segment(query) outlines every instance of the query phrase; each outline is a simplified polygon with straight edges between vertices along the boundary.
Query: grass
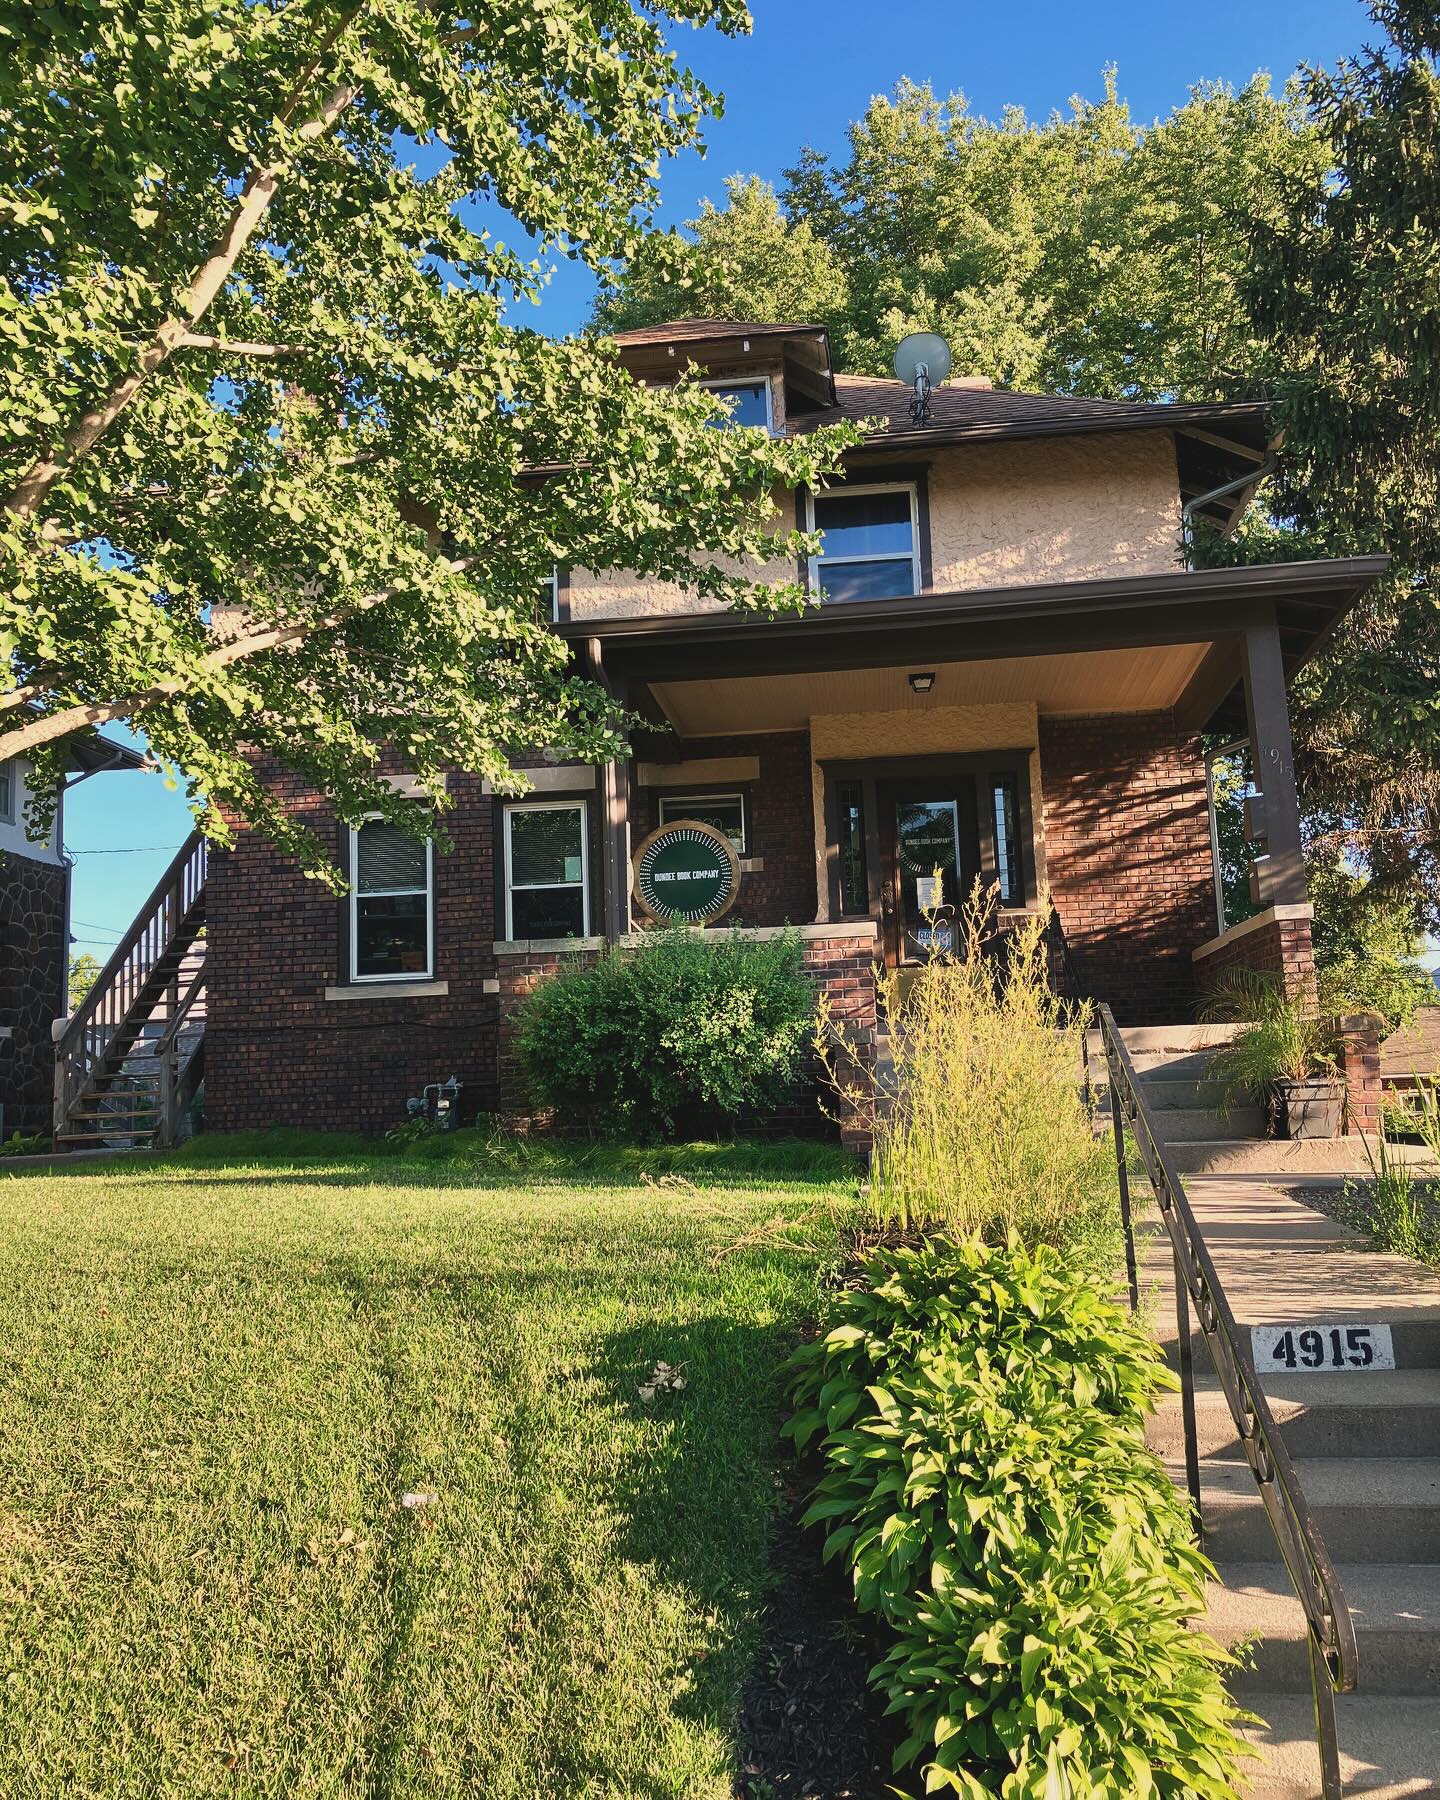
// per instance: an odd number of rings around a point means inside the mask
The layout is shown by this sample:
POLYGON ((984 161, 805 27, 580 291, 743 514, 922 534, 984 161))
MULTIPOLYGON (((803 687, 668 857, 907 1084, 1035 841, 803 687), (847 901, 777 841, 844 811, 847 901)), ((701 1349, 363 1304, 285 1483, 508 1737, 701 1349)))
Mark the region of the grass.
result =
POLYGON ((661 1154, 489 1148, 473 1133, 398 1154, 353 1140, 293 1136, 202 1141, 178 1157, 0 1174, 0 1612, 0 1791, 9 1796, 406 1796, 715 1798, 732 1793, 735 1701, 758 1640, 779 1449, 778 1374, 856 1190, 853 1164, 816 1147, 709 1146, 661 1154), (683 1366, 687 1386, 644 1402, 637 1393, 657 1361, 683 1366))

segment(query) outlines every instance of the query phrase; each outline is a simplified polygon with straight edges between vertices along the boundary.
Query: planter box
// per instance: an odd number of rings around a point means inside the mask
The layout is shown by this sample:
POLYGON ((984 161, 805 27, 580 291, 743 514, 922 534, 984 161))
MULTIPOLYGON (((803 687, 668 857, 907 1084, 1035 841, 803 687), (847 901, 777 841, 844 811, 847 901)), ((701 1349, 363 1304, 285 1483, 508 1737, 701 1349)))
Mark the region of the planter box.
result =
POLYGON ((1283 1080, 1276 1083, 1277 1107, 1280 1125, 1286 1137, 1293 1140, 1331 1139, 1340 1136, 1344 1118, 1345 1084, 1343 1080, 1331 1077, 1320 1077, 1301 1082, 1283 1080))

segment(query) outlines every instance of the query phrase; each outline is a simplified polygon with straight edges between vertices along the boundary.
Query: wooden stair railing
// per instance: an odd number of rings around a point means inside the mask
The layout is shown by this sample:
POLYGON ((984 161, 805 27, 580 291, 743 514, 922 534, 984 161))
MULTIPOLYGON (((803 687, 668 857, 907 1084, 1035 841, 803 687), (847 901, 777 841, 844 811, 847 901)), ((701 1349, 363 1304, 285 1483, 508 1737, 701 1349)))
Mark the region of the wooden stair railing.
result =
POLYGON ((57 1143, 76 1144, 112 1136, 148 1137, 157 1142, 173 1142, 180 1107, 195 1093, 188 1071, 199 1050, 190 1050, 183 1073, 176 1068, 180 1026, 196 1019, 205 981, 204 924, 208 842, 197 831, 183 845, 101 971, 85 1000, 55 1034, 54 1132, 57 1143), (158 1075, 125 1076, 125 1065, 148 1029, 160 1025, 158 1075))

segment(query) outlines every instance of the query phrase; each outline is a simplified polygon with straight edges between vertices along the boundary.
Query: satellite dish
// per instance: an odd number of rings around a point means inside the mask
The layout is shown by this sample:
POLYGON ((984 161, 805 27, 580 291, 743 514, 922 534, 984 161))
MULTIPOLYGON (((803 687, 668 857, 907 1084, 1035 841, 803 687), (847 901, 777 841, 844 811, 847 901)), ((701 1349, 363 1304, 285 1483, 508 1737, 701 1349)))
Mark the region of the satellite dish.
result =
POLYGON ((946 381, 952 367, 952 357, 945 340, 936 333, 918 332, 907 335, 897 347, 893 364, 896 376, 914 389, 911 412, 912 421, 918 425, 930 421, 930 395, 932 388, 946 381))

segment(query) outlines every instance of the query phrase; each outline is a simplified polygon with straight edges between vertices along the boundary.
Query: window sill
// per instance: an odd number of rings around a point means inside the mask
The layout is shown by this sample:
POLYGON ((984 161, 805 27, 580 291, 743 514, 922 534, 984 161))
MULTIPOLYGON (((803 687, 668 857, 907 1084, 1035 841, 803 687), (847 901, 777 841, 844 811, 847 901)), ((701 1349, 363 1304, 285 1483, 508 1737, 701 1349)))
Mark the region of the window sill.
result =
POLYGON ((324 988, 325 1001, 358 1001, 391 998, 414 998, 447 996, 449 989, 448 980, 423 979, 378 980, 324 988))

